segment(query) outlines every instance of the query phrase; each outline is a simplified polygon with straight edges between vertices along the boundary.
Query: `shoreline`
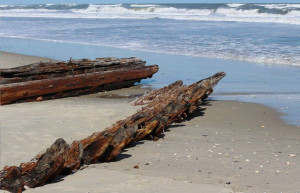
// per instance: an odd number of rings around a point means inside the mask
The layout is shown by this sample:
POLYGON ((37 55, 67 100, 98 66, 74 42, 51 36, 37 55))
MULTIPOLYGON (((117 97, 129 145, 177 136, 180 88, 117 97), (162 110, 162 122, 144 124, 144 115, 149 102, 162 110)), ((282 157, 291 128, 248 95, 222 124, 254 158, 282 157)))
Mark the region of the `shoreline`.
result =
MULTIPOLYGON (((295 192, 299 190, 300 186, 296 180, 300 177, 300 131, 296 126, 287 124, 279 118, 280 114, 276 110, 260 104, 236 101, 216 100, 213 94, 188 120, 181 123, 171 125, 163 138, 156 141, 143 140, 126 149, 113 162, 93 164, 75 174, 62 178, 59 182, 46 184, 45 186, 26 190, 25 192, 40 192, 48 193, 56 191, 62 192, 130 192, 180 192, 188 190, 190 192, 265 192, 295 192), (139 165, 139 169, 134 169, 134 165, 139 165)), ((74 140, 83 138, 90 135, 94 132, 103 130, 119 120, 134 113, 140 106, 132 106, 133 96, 150 90, 136 86, 129 88, 94 94, 39 102, 23 103, 0 106, 1 152, 1 169, 6 165, 18 165, 22 162, 27 162, 39 152, 44 150, 48 147, 58 138, 62 137, 69 143, 74 140)), ((13 57, 18 57, 31 59, 39 61, 40 57, 13 54, 13 57)))
MULTIPOLYGON (((268 81, 273 78, 269 75, 250 75, 253 76, 267 76, 264 78, 257 80, 250 78, 251 83, 245 82, 246 88, 241 88, 243 85, 243 78, 238 75, 237 80, 232 79, 237 75, 232 74, 232 68, 236 67, 240 70, 244 70, 235 64, 227 70, 221 65, 215 67, 229 73, 222 82, 222 86, 218 86, 214 89, 214 93, 211 97, 218 100, 230 100, 243 102, 247 102, 264 105, 272 108, 279 112, 280 112, 280 119, 284 120, 287 124, 295 125, 300 127, 300 121, 297 113, 300 113, 300 92, 296 87, 298 85, 292 85, 293 88, 287 91, 283 90, 279 92, 275 92, 271 89, 272 85, 266 85, 267 90, 263 89, 262 85, 257 81, 268 81), (247 86, 253 87, 254 84, 258 84, 258 88, 251 91, 247 90, 247 86), (236 80, 239 83, 235 83, 236 80), (232 82, 234 83, 232 87, 232 82)), ((192 64, 187 67, 180 78, 176 78, 177 74, 173 70, 169 72, 168 66, 163 63, 165 59, 163 56, 163 61, 159 71, 150 79, 142 80, 143 88, 156 89, 165 86, 180 79, 183 80, 184 84, 190 84, 197 81, 195 73, 192 69, 196 67, 196 66, 192 64), (189 73, 191 73, 191 77, 189 77, 189 73), (171 73, 168 75, 165 73, 171 73)), ((0 57, 4 59, 0 63, 1 68, 5 68, 14 67, 31 63, 43 61, 43 62, 64 60, 64 58, 60 56, 59 57, 38 56, 8 52, 4 51, 0 51, 0 57)), ((113 56, 110 53, 115 53, 117 57, 127 57, 135 55, 147 61, 147 64, 160 64, 156 61, 152 61, 154 57, 161 56, 156 53, 147 60, 148 56, 143 52, 136 52, 132 53, 125 49, 110 49, 104 50, 99 57, 113 56), (128 55, 126 55, 127 51, 128 51, 128 55)), ((206 77, 216 72, 214 69, 214 60, 211 67, 209 67, 208 73, 201 73, 202 78, 206 77)), ((64 49, 71 49, 64 44, 62 45, 55 45, 58 47, 63 46, 64 49)), ((77 57, 73 59, 85 58, 75 54, 77 57)), ((179 70, 183 70, 176 64, 173 68, 179 68, 179 70)), ((54 53, 50 52, 51 56, 59 53, 55 51, 54 53)), ((226 65, 230 65, 231 60, 226 61, 226 65)), ((89 56, 90 54, 86 53, 90 58, 96 58, 96 57, 89 56)), ((222 62, 222 60, 216 59, 216 62, 222 62)), ((271 74, 279 72, 276 71, 274 72, 267 72, 271 74)), ((283 71, 290 67, 283 67, 283 71)), ((171 59, 171 62, 175 62, 176 59, 171 59)), ((197 63, 197 59, 196 61, 191 61, 191 63, 197 63)), ((250 69, 251 72, 258 69, 250 69)), ((274 86, 279 83, 273 82, 274 86)), ((273 89, 278 90, 277 86, 273 89)), ((252 65, 250 63, 246 65, 252 65)), ((279 81, 285 81, 283 79, 279 81)))
MULTIPOLYGON (((262 65, 281 66, 293 67, 300 68, 300 64, 291 64, 279 63, 275 63, 264 61, 251 61, 242 59, 234 58, 226 58, 210 56, 202 55, 190 55, 175 53, 162 52, 149 50, 142 50, 130 48, 128 48, 130 50, 138 52, 140 51, 143 52, 149 52, 155 54, 173 55, 178 56, 184 56, 200 58, 215 59, 220 60, 233 61, 237 61, 262 65)), ((114 49, 127 49, 127 48, 119 48, 114 46, 95 44, 84 43, 78 42, 72 42, 60 40, 42 39, 30 38, 16 37, 4 36, 1 38, 14 39, 32 40, 35 41, 43 41, 53 43, 60 43, 73 44, 77 44, 87 46, 99 46, 114 49)), ((1 52, 7 52, 5 51, 0 51, 1 52)), ((10 53, 12 52, 8 52, 6 53, 10 53)))
MULTIPOLYGON (((4 51, 0 51, 0 59, 1 57, 0 64, 1 68, 11 68, 23 65, 40 62, 59 61, 59 60, 47 57, 38 56, 8 52, 4 51)), ((256 104, 264 106, 264 107, 273 109, 277 114, 277 118, 283 121, 287 125, 295 126, 300 127, 299 125, 292 124, 286 121, 283 117, 285 113, 279 111, 272 107, 262 103, 249 101, 241 99, 232 99, 236 96, 242 96, 259 95, 264 96, 269 95, 273 95, 275 92, 220 92, 216 91, 208 98, 211 100, 220 100, 222 97, 226 99, 221 99, 221 101, 230 101, 241 102, 256 104)), ((124 96, 117 90, 113 90, 106 94, 102 93, 97 97, 104 98, 134 98, 134 95, 140 94, 138 90, 133 96, 124 96)), ((145 85, 140 85, 139 89, 144 92, 149 92, 154 89, 157 89, 150 84, 143 84, 145 85)), ((286 93, 282 92, 278 92, 274 94, 278 94, 280 95, 287 94, 300 94, 297 92, 286 93)), ((128 92, 132 95, 132 90, 128 92)))

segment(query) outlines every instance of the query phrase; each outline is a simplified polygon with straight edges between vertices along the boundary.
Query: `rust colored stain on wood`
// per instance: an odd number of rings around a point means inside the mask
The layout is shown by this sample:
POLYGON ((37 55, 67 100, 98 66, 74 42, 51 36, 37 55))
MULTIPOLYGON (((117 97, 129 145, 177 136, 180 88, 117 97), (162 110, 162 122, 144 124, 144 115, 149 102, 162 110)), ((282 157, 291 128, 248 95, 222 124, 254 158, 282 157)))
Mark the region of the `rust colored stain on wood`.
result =
POLYGON ((40 186, 53 179, 60 174, 68 174, 72 172, 76 172, 82 165, 87 164, 110 161, 120 154, 122 150, 134 142, 145 138, 154 139, 160 137, 165 128, 173 122, 180 122, 195 110, 205 100, 207 96, 213 92, 213 88, 226 74, 221 72, 188 86, 182 85, 182 81, 178 81, 166 87, 145 95, 136 100, 136 104, 142 104, 146 105, 133 115, 123 120, 117 122, 117 123, 101 132, 97 132, 86 138, 79 141, 74 141, 70 147, 63 139, 57 139, 53 145, 44 153, 38 155, 28 163, 24 163, 17 167, 16 166, 6 167, 0 172, 0 188, 15 193, 23 192, 24 184, 32 188, 40 186))
POLYGON ((110 58, 100 58, 102 59, 90 60, 84 59, 82 60, 70 61, 66 63, 61 62, 55 63, 45 63, 33 64, 10 69, 0 69, 1 76, 0 93, 0 105, 21 101, 41 101, 47 99, 52 99, 96 92, 104 88, 105 86, 114 84, 111 89, 116 88, 130 86, 142 79, 148 78, 158 71, 158 65, 145 66, 145 62, 137 58, 126 58, 122 59, 110 58))

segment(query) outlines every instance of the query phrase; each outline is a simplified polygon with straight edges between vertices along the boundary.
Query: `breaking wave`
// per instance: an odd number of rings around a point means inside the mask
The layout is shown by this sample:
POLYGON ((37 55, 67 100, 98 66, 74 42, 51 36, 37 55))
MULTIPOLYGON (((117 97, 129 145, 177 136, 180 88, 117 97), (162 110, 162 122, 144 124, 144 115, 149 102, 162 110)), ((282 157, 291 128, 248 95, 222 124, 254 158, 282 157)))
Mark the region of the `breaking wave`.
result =
POLYGON ((300 4, 115 4, 109 5, 87 4, 41 4, 37 5, 0 5, 0 17, 33 17, 56 18, 84 18, 117 19, 162 19, 185 20, 208 21, 224 21, 247 22, 268 22, 300 25, 300 4))

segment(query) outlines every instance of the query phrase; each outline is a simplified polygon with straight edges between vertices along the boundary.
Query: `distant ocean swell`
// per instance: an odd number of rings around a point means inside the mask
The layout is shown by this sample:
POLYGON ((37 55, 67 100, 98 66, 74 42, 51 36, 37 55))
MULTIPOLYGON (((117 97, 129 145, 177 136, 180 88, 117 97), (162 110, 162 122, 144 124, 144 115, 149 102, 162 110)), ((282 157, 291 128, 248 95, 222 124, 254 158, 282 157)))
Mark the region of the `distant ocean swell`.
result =
POLYGON ((183 20, 206 21, 225 21, 248 22, 267 22, 300 25, 300 4, 147 4, 126 4, 106 5, 84 4, 60 4, 56 5, 48 4, 43 4, 39 5, 0 5, 0 17, 31 17, 54 18, 81 18, 130 19, 164 19, 183 20))
POLYGON ((300 4, 127 4, 105 5, 81 4, 44 4, 40 5, 0 5, 0 38, 21 38, 35 40, 62 42, 113 47, 162 53, 239 60, 269 64, 276 64, 300 66, 300 4))

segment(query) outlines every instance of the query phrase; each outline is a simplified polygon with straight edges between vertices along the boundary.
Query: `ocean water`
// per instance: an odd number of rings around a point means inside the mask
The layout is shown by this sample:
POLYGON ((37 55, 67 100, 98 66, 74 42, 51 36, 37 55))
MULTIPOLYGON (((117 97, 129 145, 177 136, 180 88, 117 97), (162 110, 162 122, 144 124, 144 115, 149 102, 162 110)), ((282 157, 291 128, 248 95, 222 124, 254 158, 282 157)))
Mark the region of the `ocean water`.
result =
POLYGON ((134 4, 100 5, 83 4, 79 5, 46 5, 0 5, 0 36, 36 39, 51 41, 59 41, 124 48, 162 53, 240 60, 269 64, 300 65, 300 4, 152 4, 148 5, 134 4))
POLYGON ((45 4, 43 5, 0 5, 0 50, 49 57, 66 60, 70 57, 75 58, 90 58, 111 56, 118 57, 138 56, 147 61, 148 64, 156 64, 160 65, 160 71, 151 79, 142 82, 156 88, 161 87, 179 79, 184 80, 185 83, 191 83, 219 71, 225 71, 228 75, 215 90, 214 99, 229 99, 261 103, 275 108, 279 111, 284 113, 283 118, 292 124, 299 125, 300 111, 300 4, 150 4, 146 5, 137 4, 97 5, 83 4, 77 5, 65 4, 55 5, 45 4))

